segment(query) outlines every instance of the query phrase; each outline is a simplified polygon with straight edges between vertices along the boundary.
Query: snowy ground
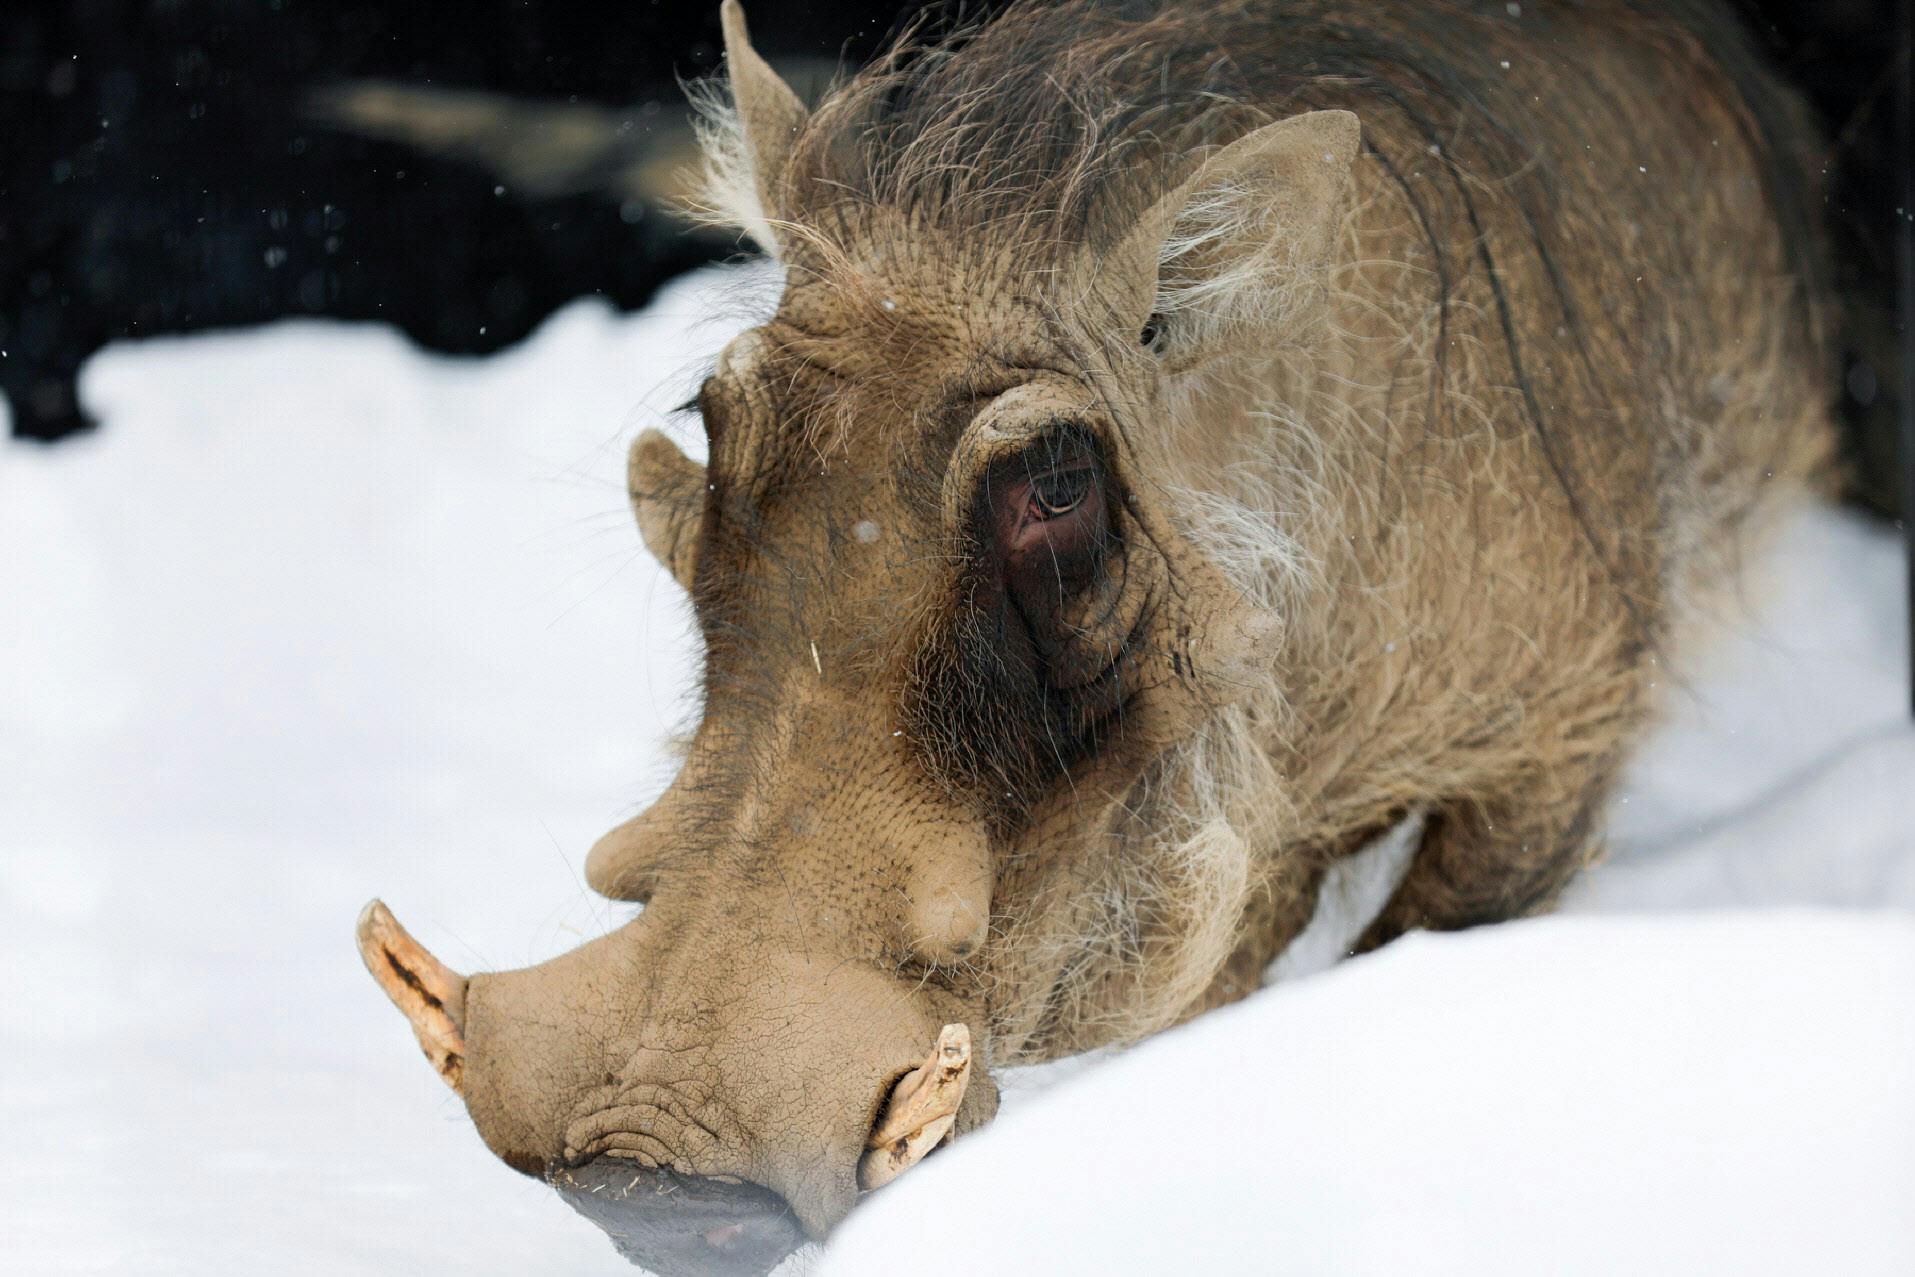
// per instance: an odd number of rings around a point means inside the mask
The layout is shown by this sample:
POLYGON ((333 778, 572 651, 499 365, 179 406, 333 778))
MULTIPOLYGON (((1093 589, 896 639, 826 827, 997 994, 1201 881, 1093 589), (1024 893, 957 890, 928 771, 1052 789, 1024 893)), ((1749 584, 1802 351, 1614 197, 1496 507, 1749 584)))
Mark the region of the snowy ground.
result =
MULTIPOLYGON (((765 297, 762 275, 689 280, 636 318, 578 304, 519 349, 481 363, 426 358, 383 329, 307 322, 108 350, 89 366, 82 394, 107 429, 55 451, 0 445, 0 1269, 20 1271, 629 1273, 600 1236, 547 1191, 494 1163, 360 967, 349 936, 358 906, 381 894, 430 947, 466 970, 540 961, 620 917, 579 882, 583 849, 667 779, 660 739, 684 719, 688 628, 680 594, 641 553, 622 498, 623 443, 686 396, 707 359, 765 297)), ((950 1236, 940 1211, 1001 1221, 993 1258, 1128 1269, 1199 1253, 1220 1269, 1358 1271, 1464 1244, 1518 1272, 1565 1241, 1591 1272, 1718 1238, 1760 1272, 1818 1238, 1826 1272, 1915 1272, 1915 1132, 1915 734, 1903 719, 1905 652, 1895 543, 1846 515, 1805 514, 1722 617, 1726 642, 1671 680, 1671 714, 1614 813, 1616 854, 1573 892, 1566 918, 1413 945, 1277 989, 1050 1089, 1013 1082, 1002 1123, 933 1160, 855 1218, 826 1266, 851 1273, 950 1236), (1172 1095, 1182 1120, 1242 1134, 1170 1150, 1148 1128, 1172 1095)), ((1305 976, 1337 942, 1330 919, 1285 972, 1305 976)), ((1343 913, 1359 914, 1366 884, 1353 878, 1343 913)))

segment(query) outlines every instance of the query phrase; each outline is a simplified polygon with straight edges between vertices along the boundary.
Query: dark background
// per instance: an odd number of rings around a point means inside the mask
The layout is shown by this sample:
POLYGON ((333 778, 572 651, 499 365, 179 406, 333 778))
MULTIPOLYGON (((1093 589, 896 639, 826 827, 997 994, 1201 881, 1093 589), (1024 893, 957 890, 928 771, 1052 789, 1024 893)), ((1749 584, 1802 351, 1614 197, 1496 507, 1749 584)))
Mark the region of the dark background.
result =
MULTIPOLYGON (((698 234, 609 180, 538 191, 455 156, 343 132, 311 118, 312 94, 343 82, 371 79, 613 110, 620 146, 601 166, 683 143, 681 78, 713 71, 721 49, 716 0, 620 0, 616 3, 534 3, 529 0, 0 0, 0 377, 17 434, 51 441, 89 425, 73 391, 79 364, 105 342, 308 314, 390 321, 431 350, 480 354, 519 340, 564 301, 591 292, 635 308, 667 277, 737 246, 710 233, 698 234)), ((1895 0, 1747 1, 1740 10, 1820 112, 1830 137, 1835 182, 1829 210, 1850 309, 1844 370, 1861 493, 1885 509, 1894 490, 1894 414, 1901 383, 1895 322, 1896 241, 1907 161, 1895 138, 1895 72, 1908 66, 1895 0)), ((749 8, 755 44, 771 58, 856 63, 871 55, 908 5, 851 0, 761 1, 749 8)))

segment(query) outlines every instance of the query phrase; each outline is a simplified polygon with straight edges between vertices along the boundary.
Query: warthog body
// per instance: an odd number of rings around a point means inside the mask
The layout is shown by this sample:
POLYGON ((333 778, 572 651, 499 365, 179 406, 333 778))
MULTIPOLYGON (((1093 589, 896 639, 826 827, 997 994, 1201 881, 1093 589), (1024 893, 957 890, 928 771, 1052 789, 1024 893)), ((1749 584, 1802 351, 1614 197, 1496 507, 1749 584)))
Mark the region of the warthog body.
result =
POLYGON ((1813 235, 1793 116, 1719 13, 1646 3, 1020 6, 957 39, 907 46, 807 110, 751 52, 728 5, 730 102, 710 107, 713 206, 784 261, 787 287, 777 317, 730 346, 698 397, 711 457, 702 468, 650 433, 633 448, 630 484, 644 537, 693 596, 706 646, 704 714, 678 779, 653 808, 600 841, 587 865, 594 888, 648 905, 630 924, 540 968, 461 979, 391 946, 371 948, 491 1147, 517 1168, 552 1177, 587 1202, 631 1255, 659 1267, 762 1266, 852 1207, 860 1153, 892 1085, 949 1023, 970 1025, 977 1055, 957 1132, 992 1115, 990 1068, 1140 1037, 1243 993, 1309 918, 1325 867, 1413 811, 1427 815, 1419 851, 1359 948, 1417 927, 1460 928, 1537 911, 1598 851, 1602 805, 1670 654, 1672 608, 1728 569, 1753 514, 1816 476, 1827 446, 1813 235))

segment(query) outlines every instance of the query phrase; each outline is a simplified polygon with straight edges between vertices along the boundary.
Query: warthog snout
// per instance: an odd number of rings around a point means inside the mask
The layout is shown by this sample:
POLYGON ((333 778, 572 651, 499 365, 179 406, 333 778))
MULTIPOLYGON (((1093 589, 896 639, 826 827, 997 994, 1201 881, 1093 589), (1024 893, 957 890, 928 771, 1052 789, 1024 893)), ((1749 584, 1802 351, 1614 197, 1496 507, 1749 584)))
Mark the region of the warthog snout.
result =
MULTIPOLYGON (((623 1256, 653 1271, 664 1272, 763 1273, 807 1240, 791 1206, 775 1192, 749 1182, 681 1175, 668 1169, 635 1168, 630 1158, 606 1155, 579 1166, 553 1170, 546 1178, 576 1210, 605 1231, 623 1256)), ((866 1192, 884 1186, 949 1137, 967 1087, 971 1059, 967 1026, 946 1025, 928 1060, 896 1082, 886 1098, 859 1164, 858 1183, 866 1192)))
POLYGON ((963 1022, 933 1028, 922 996, 872 968, 837 960, 823 965, 785 949, 746 962, 764 978, 765 998, 755 999, 721 957, 680 946, 683 932, 646 917, 540 967, 464 977, 441 964, 376 900, 360 914, 357 939, 366 966, 410 1022, 427 1058, 467 1105, 486 1144, 516 1170, 542 1178, 608 1234, 623 1255, 657 1272, 763 1272, 809 1237, 821 1237, 864 1193, 882 1187, 951 1137, 963 1116, 967 1126, 989 1118, 995 1096, 989 1084, 973 1088, 971 1031, 963 1022), (660 987, 632 975, 658 968, 674 974, 660 987))

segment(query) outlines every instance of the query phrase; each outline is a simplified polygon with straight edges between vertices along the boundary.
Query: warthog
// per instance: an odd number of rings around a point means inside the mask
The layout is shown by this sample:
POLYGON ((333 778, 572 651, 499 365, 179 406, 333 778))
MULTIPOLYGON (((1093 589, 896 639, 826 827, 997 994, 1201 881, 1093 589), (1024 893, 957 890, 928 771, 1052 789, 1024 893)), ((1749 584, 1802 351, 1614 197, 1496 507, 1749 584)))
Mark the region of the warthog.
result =
POLYGON ((710 456, 702 467, 651 431, 633 446, 628 479, 642 537, 693 598, 705 646, 703 713, 677 780, 656 804, 591 849, 591 886, 645 908, 622 927, 538 968, 461 977, 435 962, 374 904, 360 942, 490 1147, 512 1167, 550 1180, 649 1267, 756 1271, 834 1226, 872 1183, 994 1114, 993 1068, 1138 1038, 1244 994, 1309 918, 1326 867, 1414 811, 1426 816, 1418 850, 1358 951, 1415 928, 1462 928, 1541 910, 1599 848, 1599 815, 1670 654, 1676 605, 1731 566, 1759 510, 1818 478, 1829 445, 1811 189, 1795 116, 1724 16, 1707 7, 1626 2, 1017 4, 983 27, 901 44, 808 110, 750 48, 735 0, 724 3, 730 92, 706 102, 711 207, 779 258, 787 274, 776 318, 734 340, 697 396, 710 456))

